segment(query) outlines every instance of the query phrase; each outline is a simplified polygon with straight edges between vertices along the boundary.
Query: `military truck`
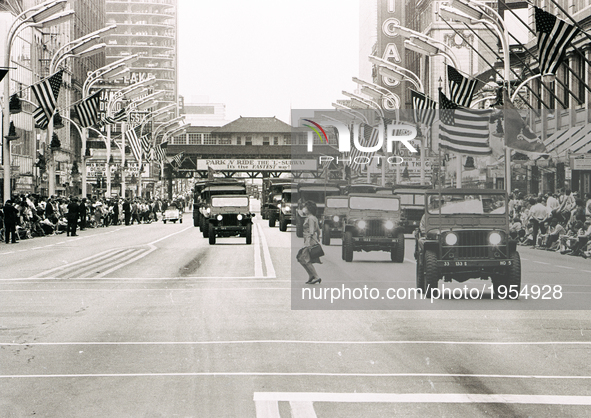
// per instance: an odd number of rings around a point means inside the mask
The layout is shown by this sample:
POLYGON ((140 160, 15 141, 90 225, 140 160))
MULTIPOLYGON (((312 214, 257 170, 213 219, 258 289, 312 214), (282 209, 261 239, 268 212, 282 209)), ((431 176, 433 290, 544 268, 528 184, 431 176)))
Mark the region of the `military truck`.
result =
POLYGON ((297 188, 284 188, 282 192, 282 197, 280 202, 278 206, 279 208, 279 227, 280 231, 285 232, 287 231, 287 226, 292 223, 293 218, 294 220, 294 212, 296 212, 298 199, 297 188))
POLYGON ((318 183, 312 183, 302 182, 297 185, 299 198, 298 203, 298 209, 295 214, 296 226, 296 233, 297 237, 302 238, 303 236, 303 229, 304 217, 300 214, 306 201, 313 201, 317 206, 318 210, 316 216, 319 220, 323 219, 325 200, 327 196, 336 196, 340 195, 340 189, 338 185, 318 183))
POLYGON ((348 208, 348 196, 327 196, 325 202, 325 207, 322 222, 322 245, 330 245, 331 239, 332 237, 337 238, 342 238, 343 228, 347 216, 348 208))
POLYGON ((249 199, 248 195, 215 195, 211 197, 210 211, 210 215, 208 219, 208 237, 210 245, 215 245, 216 241, 216 237, 231 237, 238 236, 246 238, 246 244, 252 244, 252 220, 255 216, 249 209, 249 199))
POLYGON ((344 229, 344 234, 342 244, 342 258, 347 262, 352 262, 354 252, 367 251, 383 251, 390 252, 392 262, 403 263, 405 244, 403 231, 399 224, 401 212, 400 207, 400 198, 394 195, 358 194, 349 194, 348 199, 348 211, 344 229))
POLYGON ((209 233, 209 220, 211 213, 211 201, 214 196, 225 195, 242 195, 246 196, 246 187, 244 182, 234 181, 214 181, 209 183, 201 190, 200 197, 200 203, 199 207, 200 213, 200 229, 204 238, 207 238, 209 233))
POLYGON ((416 273, 416 286, 429 295, 437 288, 440 280, 464 282, 470 279, 492 280, 494 295, 498 295, 500 286, 505 286, 504 290, 506 295, 518 298, 521 287, 521 266, 515 240, 511 239, 509 231, 508 199, 505 191, 480 189, 444 189, 427 191, 423 226, 416 234, 415 258, 417 262, 416 273))
POLYGON ((420 222, 425 210, 425 193, 428 188, 424 187, 401 188, 397 187, 394 190, 394 194, 400 196, 401 200, 401 207, 402 211, 401 218, 401 225, 404 229, 405 233, 413 233, 419 226, 420 222))
POLYGON ((291 187, 291 182, 289 179, 281 178, 265 178, 263 181, 263 189, 261 199, 261 215, 262 219, 268 219, 269 223, 269 227, 275 227, 276 223, 279 218, 279 210, 278 205, 281 200, 282 189, 291 187))

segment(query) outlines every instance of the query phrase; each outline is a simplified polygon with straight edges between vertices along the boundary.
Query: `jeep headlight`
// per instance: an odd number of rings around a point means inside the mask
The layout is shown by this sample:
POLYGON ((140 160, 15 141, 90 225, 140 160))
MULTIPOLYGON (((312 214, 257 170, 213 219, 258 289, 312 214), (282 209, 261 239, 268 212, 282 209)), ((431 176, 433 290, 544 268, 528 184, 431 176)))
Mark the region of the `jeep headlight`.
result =
POLYGON ((366 222, 363 220, 359 220, 357 224, 358 228, 363 229, 367 228, 366 227, 366 222))
POLYGON ((217 214, 217 219, 218 221, 222 221, 223 219, 223 217, 220 213, 218 216, 217 214))
POLYGON ((489 242, 490 244, 495 246, 500 244, 502 241, 502 235, 497 232, 492 232, 489 236, 489 242))
POLYGON ((206 212, 208 215, 211 211, 211 209, 210 208, 206 208, 206 212))
POLYGON ((283 209, 286 213, 287 212, 291 211, 291 206, 287 205, 288 206, 283 207, 283 209))
POLYGON ((334 217, 333 215, 333 221, 335 222, 339 222, 340 219, 339 216, 335 215, 334 217))
POLYGON ((384 226, 385 226, 386 229, 390 230, 394 228, 394 222, 390 220, 389 220, 387 221, 386 221, 384 226))
POLYGON ((445 241, 447 245, 451 246, 455 245, 458 241, 458 236, 454 233, 448 233, 445 237, 445 241))
POLYGON ((238 214, 237 216, 237 220, 240 221, 243 219, 243 215, 242 214, 238 214))
POLYGON ((282 206, 280 202, 277 206, 280 210, 282 206))

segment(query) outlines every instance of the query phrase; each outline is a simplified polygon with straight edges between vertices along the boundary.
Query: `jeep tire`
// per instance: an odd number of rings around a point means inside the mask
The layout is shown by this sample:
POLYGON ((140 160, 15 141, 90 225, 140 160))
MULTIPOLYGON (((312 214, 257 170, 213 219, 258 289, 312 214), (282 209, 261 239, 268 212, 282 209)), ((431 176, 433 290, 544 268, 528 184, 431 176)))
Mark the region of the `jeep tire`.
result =
POLYGON ((246 228, 246 244, 249 245, 252 243, 252 224, 248 224, 246 228))
POLYGON ((330 227, 325 220, 322 231, 322 244, 326 246, 330 246, 331 236, 330 227))
POLYGON ((426 289, 425 288, 425 272, 423 256, 422 258, 420 254, 419 255, 416 261, 416 288, 422 290, 426 289))
POLYGON ((208 221, 206 224, 205 222, 203 226, 202 224, 202 229, 201 227, 202 233, 204 238, 208 238, 209 234, 209 229, 210 225, 208 221))
POLYGON ((435 252, 431 250, 426 250, 424 257, 424 272, 425 270, 424 278, 423 289, 427 297, 431 297, 434 289, 438 288, 439 276, 439 270, 437 266, 437 256, 435 252))
POLYGON ((352 262, 353 258, 353 237, 351 231, 346 231, 345 234, 343 242, 343 250, 344 260, 347 262, 352 262))
POLYGON ((209 242, 210 245, 215 245, 216 241, 216 236, 214 227, 211 223, 209 226, 208 234, 209 242))
POLYGON ((163 223, 166 224, 167 220, 165 219, 163 219, 163 223))
POLYGON ((391 261, 399 263, 403 263, 404 261, 405 244, 404 237, 404 233, 401 231, 396 234, 396 238, 398 239, 398 243, 392 247, 391 252, 391 261))
POLYGON ((282 232, 286 232, 287 230, 288 221, 284 219, 285 220, 280 220, 279 229, 282 232))
POLYGON ((269 227, 271 228, 275 227, 276 223, 276 214, 271 212, 269 215, 269 227))
POLYGON ((509 258, 511 261, 511 265, 507 269, 506 274, 502 277, 498 277, 493 279, 494 298, 499 298, 500 293, 499 290, 500 286, 505 286, 503 292, 505 295, 505 300, 515 300, 519 298, 519 294, 521 290, 521 267, 519 252, 515 251, 510 254, 509 258), (517 298, 509 297, 514 295, 515 285, 517 292, 517 298))
POLYGON ((193 218, 193 221, 194 227, 198 227, 199 225, 198 219, 197 218, 193 218))

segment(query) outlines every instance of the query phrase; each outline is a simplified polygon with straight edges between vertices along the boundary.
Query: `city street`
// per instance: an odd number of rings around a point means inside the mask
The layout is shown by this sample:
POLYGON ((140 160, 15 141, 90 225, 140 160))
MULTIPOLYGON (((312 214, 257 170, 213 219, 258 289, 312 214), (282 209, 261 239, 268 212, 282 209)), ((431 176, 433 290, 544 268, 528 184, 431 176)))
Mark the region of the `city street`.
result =
MULTIPOLYGON (((85 230, 77 237, 56 236, 22 241, 15 245, 0 244, 0 417, 69 417, 92 416, 127 417, 337 417, 430 416, 591 417, 591 322, 588 311, 540 310, 545 306, 541 300, 498 301, 486 296, 481 300, 402 301, 398 311, 394 300, 388 302, 389 310, 376 310, 384 305, 364 305, 364 310, 291 310, 291 303, 305 286, 305 271, 293 261, 292 243, 301 242, 257 217, 251 245, 245 245, 244 238, 220 238, 213 247, 192 224, 191 213, 185 213, 183 223, 158 223, 85 230)), ((408 235, 404 264, 392 264, 387 253, 356 253, 353 263, 345 263, 340 256, 340 239, 334 239, 318 269, 323 280, 316 290, 346 283, 350 287, 369 285, 412 288, 415 280, 414 243, 408 235)), ((562 284, 564 294, 588 301, 591 288, 591 261, 520 247, 524 284, 562 284)), ((481 281, 468 281, 467 286, 482 287, 481 281)))

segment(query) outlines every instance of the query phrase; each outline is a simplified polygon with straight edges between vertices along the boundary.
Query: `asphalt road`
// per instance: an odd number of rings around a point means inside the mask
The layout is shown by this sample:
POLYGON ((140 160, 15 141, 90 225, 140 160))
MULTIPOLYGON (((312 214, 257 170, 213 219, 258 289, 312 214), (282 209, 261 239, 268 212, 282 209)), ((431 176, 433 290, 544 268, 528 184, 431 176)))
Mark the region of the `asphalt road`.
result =
MULTIPOLYGON (((253 245, 245 245, 243 238, 220 239, 211 247, 185 213, 184 223, 124 226, 82 231, 79 237, 58 236, 34 239, 0 247, 0 417, 377 417, 392 416, 415 417, 591 417, 591 317, 586 310, 549 309, 554 301, 520 297, 519 301, 475 300, 379 300, 345 302, 328 310, 292 310, 292 305, 306 287, 304 270, 292 261, 300 241, 257 218, 253 245)), ((413 288, 415 269, 412 240, 407 240, 405 263, 392 264, 387 253, 356 253, 352 264, 341 261, 339 240, 334 240, 318 270, 323 280, 315 291, 343 286, 413 288)), ((591 261, 521 247, 524 285, 563 285, 563 298, 572 308, 590 299, 591 261)), ((469 281, 465 284, 478 289, 489 282, 469 281)))

